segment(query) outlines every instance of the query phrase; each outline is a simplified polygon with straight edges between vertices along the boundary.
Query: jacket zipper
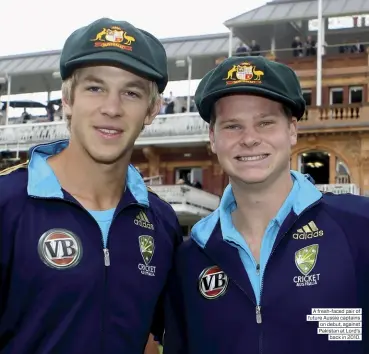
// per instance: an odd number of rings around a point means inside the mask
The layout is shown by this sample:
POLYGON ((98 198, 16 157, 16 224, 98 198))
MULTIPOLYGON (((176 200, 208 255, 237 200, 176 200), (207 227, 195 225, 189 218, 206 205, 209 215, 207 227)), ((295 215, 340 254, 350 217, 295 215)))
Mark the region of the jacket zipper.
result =
MULTIPOLYGON (((107 238, 107 242, 105 245, 102 233, 100 229, 103 246, 104 260, 104 264, 106 267, 110 266, 111 263, 110 258, 110 254, 108 246, 108 244, 110 237, 110 228, 113 223, 117 217, 117 216, 121 214, 121 212, 131 206, 138 206, 142 208, 143 208, 147 207, 143 205, 138 203, 131 203, 127 205, 124 208, 114 215, 109 228, 107 238)), ((93 218, 90 214, 89 215, 93 218)), ((94 220, 96 223, 95 219, 94 220)))
MULTIPOLYGON (((107 235, 107 241, 105 245, 102 232, 101 233, 102 242, 103 244, 104 262, 105 267, 104 272, 104 298, 107 298, 106 294, 107 288, 107 274, 108 268, 111 264, 110 255, 108 245, 110 238, 110 230, 113 223, 116 219, 118 215, 120 215, 122 211, 129 207, 133 205, 137 205, 141 207, 145 207, 143 205, 136 203, 131 203, 127 205, 121 210, 113 216, 107 235)), ((103 308, 103 313, 102 334, 103 334, 102 339, 101 350, 101 354, 105 353, 105 338, 104 333, 105 335, 106 314, 106 310, 105 303, 104 301, 103 308)), ((94 220, 96 222, 94 218, 89 214, 94 220)))
MULTIPOLYGON (((303 214, 304 214, 309 210, 319 204, 322 198, 319 198, 319 199, 301 212, 290 226, 279 240, 279 242, 274 246, 268 259, 266 263, 261 281, 260 294, 260 300, 259 304, 256 304, 256 323, 261 325, 262 323, 262 314, 261 309, 262 311, 261 302, 263 289, 265 272, 270 259, 274 253, 279 244, 290 231, 295 224, 300 218, 303 214)), ((259 354, 262 354, 262 330, 260 331, 259 342, 259 354)))

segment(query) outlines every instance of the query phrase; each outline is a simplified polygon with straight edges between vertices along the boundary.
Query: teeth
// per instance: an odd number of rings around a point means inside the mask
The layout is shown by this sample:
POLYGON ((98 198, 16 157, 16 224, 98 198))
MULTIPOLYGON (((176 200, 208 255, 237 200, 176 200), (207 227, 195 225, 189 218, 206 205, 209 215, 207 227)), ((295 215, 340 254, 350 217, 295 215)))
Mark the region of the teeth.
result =
POLYGON ((238 157, 238 160, 243 161, 254 161, 263 159, 267 157, 267 156, 265 153, 264 155, 260 155, 248 157, 238 157))
POLYGON ((119 132, 118 130, 104 129, 100 129, 98 130, 105 134, 118 134, 119 132))

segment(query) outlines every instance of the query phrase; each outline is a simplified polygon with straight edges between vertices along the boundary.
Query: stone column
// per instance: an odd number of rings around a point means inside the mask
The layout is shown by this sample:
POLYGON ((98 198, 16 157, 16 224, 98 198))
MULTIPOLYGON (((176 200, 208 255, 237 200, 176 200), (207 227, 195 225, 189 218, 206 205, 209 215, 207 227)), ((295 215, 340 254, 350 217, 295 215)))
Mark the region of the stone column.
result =
POLYGON ((149 171, 149 177, 158 176, 160 173, 160 155, 158 149, 151 146, 147 147, 144 147, 142 151, 149 164, 148 173, 149 171))

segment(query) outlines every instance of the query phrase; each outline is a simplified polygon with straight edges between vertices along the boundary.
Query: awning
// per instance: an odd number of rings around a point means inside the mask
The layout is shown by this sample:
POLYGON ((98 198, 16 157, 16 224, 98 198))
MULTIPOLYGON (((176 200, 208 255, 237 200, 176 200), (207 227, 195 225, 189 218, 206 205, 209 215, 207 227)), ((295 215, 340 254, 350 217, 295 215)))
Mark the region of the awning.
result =
POLYGON ((9 103, 9 107, 16 108, 46 108, 46 105, 43 104, 39 102, 30 100, 12 100, 9 102, 5 101, 1 102, 0 103, 1 103, 6 106, 9 103))
MULTIPOLYGON (((168 60, 170 82, 171 81, 187 80, 188 74, 187 57, 192 57, 192 79, 200 79, 210 70, 215 66, 215 60, 220 57, 228 55, 229 33, 219 33, 221 34, 183 37, 165 39, 161 40, 167 52, 168 60)), ((4 78, 8 75, 12 76, 11 89, 12 94, 52 91, 60 90, 61 84, 60 78, 55 75, 59 70, 59 62, 61 51, 43 52, 19 55, 0 57, 0 78, 4 78)), ((0 85, 0 94, 6 94, 7 85, 0 85)), ((233 49, 235 50, 238 40, 233 40, 233 49)))
POLYGON ((180 58, 185 58, 189 56, 193 58, 198 57, 211 56, 215 57, 224 54, 228 54, 228 47, 229 33, 221 33, 219 34, 205 35, 174 38, 168 39, 164 39, 161 41, 166 49, 167 55, 169 60, 174 60, 180 58))
MULTIPOLYGON (((229 28, 242 27, 250 27, 257 24, 266 24, 275 23, 279 21, 287 22, 299 20, 307 20, 317 18, 318 5, 316 0, 307 0, 309 1, 286 2, 272 2, 226 21, 224 25, 229 28)), ((323 17, 337 17, 361 14, 362 13, 369 13, 369 0, 323 0, 323 17)))

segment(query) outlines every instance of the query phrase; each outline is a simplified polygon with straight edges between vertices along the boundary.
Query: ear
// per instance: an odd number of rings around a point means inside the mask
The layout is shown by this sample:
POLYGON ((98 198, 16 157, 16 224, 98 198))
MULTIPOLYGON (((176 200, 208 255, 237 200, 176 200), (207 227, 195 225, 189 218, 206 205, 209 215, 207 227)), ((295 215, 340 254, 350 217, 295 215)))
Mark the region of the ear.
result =
POLYGON ((65 116, 71 116, 72 114, 72 105, 68 102, 64 96, 62 98, 62 106, 64 113, 65 116))
POLYGON ((290 136, 290 140, 291 146, 295 146, 297 143, 297 119, 294 117, 293 116, 291 120, 289 123, 290 136))
POLYGON ((211 150, 215 155, 216 153, 215 142, 215 138, 214 127, 209 127, 209 137, 211 150))
POLYGON ((161 107, 162 101, 163 100, 159 99, 151 106, 153 107, 149 107, 149 110, 147 115, 144 121, 144 125, 151 125, 156 116, 159 114, 161 107))

